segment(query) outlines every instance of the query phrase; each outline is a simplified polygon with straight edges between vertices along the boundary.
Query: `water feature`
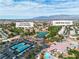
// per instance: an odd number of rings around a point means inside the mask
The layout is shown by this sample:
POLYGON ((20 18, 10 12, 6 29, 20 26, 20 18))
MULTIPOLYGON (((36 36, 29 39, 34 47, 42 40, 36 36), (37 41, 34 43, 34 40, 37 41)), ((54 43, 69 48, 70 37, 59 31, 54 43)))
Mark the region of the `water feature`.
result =
POLYGON ((53 54, 52 56, 50 52, 45 52, 44 57, 44 59, 53 59, 53 54))

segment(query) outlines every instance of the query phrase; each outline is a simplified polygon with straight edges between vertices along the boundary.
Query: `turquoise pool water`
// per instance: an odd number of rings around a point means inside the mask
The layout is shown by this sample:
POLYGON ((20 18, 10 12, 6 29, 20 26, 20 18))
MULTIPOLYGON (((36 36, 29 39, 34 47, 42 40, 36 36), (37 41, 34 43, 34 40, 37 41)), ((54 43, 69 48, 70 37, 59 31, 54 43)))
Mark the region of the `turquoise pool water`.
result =
POLYGON ((37 35, 37 37, 42 38, 46 37, 44 36, 49 32, 38 32, 37 35))
POLYGON ((52 59, 52 55, 48 52, 45 52, 44 57, 44 59, 52 59))

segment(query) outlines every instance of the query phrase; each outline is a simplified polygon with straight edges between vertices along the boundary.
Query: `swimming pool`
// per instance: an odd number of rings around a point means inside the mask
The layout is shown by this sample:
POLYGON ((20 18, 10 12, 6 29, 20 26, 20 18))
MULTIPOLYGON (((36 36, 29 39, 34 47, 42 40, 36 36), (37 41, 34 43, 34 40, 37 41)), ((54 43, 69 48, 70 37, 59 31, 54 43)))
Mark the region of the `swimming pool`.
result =
POLYGON ((52 56, 50 52, 45 52, 44 57, 44 59, 53 59, 53 54, 52 56))

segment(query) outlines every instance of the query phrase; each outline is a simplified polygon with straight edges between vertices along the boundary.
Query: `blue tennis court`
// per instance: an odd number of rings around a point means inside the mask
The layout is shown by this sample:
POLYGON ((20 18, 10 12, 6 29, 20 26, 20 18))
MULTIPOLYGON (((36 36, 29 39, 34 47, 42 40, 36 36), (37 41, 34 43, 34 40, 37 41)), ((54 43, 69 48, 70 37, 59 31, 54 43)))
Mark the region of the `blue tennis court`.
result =
POLYGON ((37 37, 42 38, 44 38, 46 34, 47 36, 48 32, 38 32, 37 35, 37 37))
POLYGON ((20 43, 16 45, 15 45, 12 47, 10 48, 15 49, 19 48, 19 47, 24 45, 26 43, 20 43))
POLYGON ((21 55, 25 52, 32 48, 33 44, 26 40, 27 41, 21 42, 12 46, 11 45, 11 49, 15 51, 15 52, 20 54, 21 55))
POLYGON ((16 51, 20 52, 28 48, 29 47, 31 46, 27 44, 22 46, 21 46, 16 49, 16 51))
POLYGON ((12 42, 9 47, 9 48, 4 50, 2 55, 4 55, 0 58, 3 58, 8 57, 6 59, 8 58, 11 59, 14 57, 19 57, 25 55, 23 54, 27 52, 28 54, 30 50, 31 51, 34 47, 35 49, 35 44, 34 43, 29 41, 30 40, 26 40, 20 41, 19 40, 14 42, 13 41, 13 45, 12 42), (17 43, 16 44, 16 42, 17 42, 17 43))

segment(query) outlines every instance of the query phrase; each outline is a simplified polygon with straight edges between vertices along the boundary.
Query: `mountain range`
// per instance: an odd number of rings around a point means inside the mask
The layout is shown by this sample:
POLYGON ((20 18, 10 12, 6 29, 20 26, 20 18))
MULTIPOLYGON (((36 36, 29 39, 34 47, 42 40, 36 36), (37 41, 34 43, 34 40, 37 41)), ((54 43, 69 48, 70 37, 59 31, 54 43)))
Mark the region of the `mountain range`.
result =
POLYGON ((79 15, 53 15, 51 16, 42 16, 36 17, 29 19, 0 19, 0 20, 5 21, 3 20, 14 21, 46 21, 51 20, 49 21, 56 20, 79 20, 79 15))
POLYGON ((79 20, 79 15, 53 15, 51 16, 43 16, 35 17, 32 19, 39 20, 79 20))

